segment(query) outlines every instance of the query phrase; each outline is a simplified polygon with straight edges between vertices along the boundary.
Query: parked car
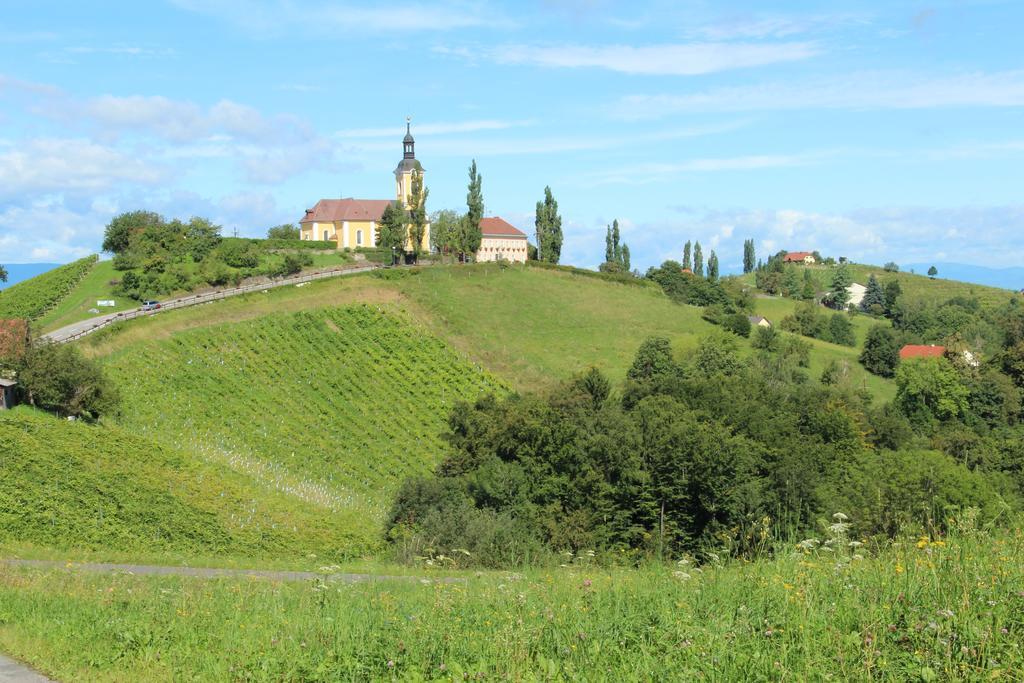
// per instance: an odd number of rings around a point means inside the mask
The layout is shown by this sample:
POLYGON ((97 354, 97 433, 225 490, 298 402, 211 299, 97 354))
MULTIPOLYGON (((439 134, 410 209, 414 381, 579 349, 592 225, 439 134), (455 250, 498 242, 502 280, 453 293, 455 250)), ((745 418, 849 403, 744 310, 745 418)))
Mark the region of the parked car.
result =
POLYGON ((151 300, 147 300, 142 302, 142 311, 154 311, 160 309, 161 305, 159 301, 151 300))

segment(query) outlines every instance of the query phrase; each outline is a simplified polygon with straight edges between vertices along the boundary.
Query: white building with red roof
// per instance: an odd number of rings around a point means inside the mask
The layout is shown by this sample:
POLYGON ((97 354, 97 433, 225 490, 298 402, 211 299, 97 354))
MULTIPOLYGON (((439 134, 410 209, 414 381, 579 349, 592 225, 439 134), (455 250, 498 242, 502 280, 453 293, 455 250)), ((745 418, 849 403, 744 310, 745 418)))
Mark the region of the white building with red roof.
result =
POLYGON ((482 237, 480 248, 476 255, 476 262, 501 260, 520 263, 525 263, 528 255, 527 235, 500 217, 487 217, 481 219, 480 226, 482 237))
MULTIPOLYGON (((338 248, 377 247, 377 226, 388 204, 399 202, 405 209, 409 209, 414 175, 418 175, 422 179, 426 171, 415 157, 414 140, 407 119, 407 131, 403 141, 403 157, 395 170, 395 199, 359 199, 353 198, 321 199, 311 208, 306 210, 304 217, 299 220, 301 240, 327 240, 336 242, 338 248)), ((422 250, 430 251, 430 227, 428 222, 421 246, 422 250)))

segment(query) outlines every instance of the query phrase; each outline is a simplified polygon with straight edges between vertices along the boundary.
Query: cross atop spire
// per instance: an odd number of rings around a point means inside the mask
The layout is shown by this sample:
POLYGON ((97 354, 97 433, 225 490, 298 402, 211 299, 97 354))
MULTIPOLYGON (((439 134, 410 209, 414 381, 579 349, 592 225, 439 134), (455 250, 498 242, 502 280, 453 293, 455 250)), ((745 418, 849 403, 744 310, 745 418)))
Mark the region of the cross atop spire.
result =
POLYGON ((414 148, 414 139, 411 133, 411 116, 407 116, 407 131, 403 141, 404 152, 403 159, 415 159, 414 148))

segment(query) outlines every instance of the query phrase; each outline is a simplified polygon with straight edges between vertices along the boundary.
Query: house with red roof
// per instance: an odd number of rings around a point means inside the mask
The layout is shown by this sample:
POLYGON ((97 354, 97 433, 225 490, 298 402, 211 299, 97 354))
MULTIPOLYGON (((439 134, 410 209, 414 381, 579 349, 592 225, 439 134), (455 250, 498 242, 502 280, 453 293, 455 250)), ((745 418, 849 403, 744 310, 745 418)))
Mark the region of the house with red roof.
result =
POLYGON ((480 227, 482 235, 481 245, 476 255, 476 261, 496 261, 501 260, 520 263, 525 263, 528 256, 528 245, 527 235, 500 217, 488 217, 480 219, 480 227))
POLYGON ((899 355, 901 360, 921 358, 936 358, 943 357, 946 352, 946 347, 937 345, 905 345, 900 351, 899 355))
MULTIPOLYGON (((403 157, 394 171, 395 179, 395 199, 359 199, 353 198, 321 199, 299 220, 301 240, 324 240, 336 242, 338 248, 377 247, 377 227, 388 205, 397 202, 409 210, 414 178, 418 176, 421 181, 426 171, 415 157, 415 142, 410 129, 410 123, 407 118, 407 131, 403 141, 403 157)), ((430 227, 428 222, 420 249, 430 251, 430 227)), ((411 250, 411 241, 407 247, 411 250)))
POLYGON ((783 262, 787 263, 804 264, 811 265, 817 262, 813 252, 797 251, 795 252, 788 252, 783 258, 783 262))

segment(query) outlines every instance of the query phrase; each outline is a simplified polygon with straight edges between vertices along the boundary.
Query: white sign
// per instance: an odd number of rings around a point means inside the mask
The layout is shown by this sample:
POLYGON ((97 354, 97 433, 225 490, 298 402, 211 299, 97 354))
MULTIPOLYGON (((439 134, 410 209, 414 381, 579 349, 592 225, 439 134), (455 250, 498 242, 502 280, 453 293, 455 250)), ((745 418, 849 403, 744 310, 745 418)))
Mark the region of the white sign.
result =
POLYGON ((97 307, 115 307, 116 305, 115 300, 97 300, 97 307))

